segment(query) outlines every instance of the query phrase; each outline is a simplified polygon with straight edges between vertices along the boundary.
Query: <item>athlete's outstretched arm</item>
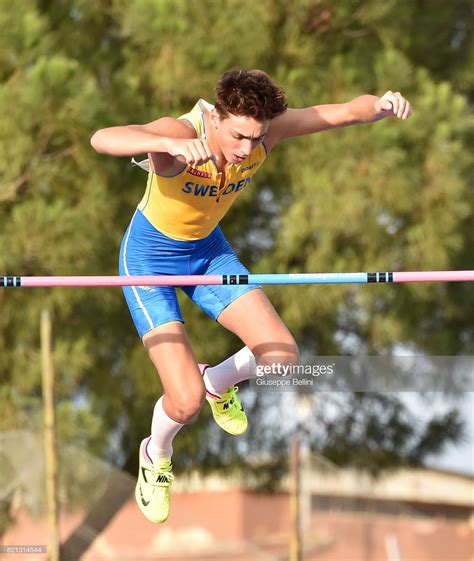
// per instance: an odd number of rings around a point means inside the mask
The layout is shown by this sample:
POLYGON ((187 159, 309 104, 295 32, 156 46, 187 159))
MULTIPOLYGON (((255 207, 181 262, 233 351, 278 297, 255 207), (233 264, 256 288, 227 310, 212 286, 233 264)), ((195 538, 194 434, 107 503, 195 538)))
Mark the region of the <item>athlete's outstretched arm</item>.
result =
POLYGON ((346 103, 336 104, 318 105, 301 109, 289 109, 279 116, 272 120, 266 138, 266 144, 273 146, 278 142, 287 138, 315 133, 349 125, 374 122, 387 117, 394 117, 405 119, 411 115, 411 105, 400 93, 388 91, 381 97, 370 95, 364 95, 356 98, 346 103))
POLYGON ((99 153, 117 156, 131 156, 153 152, 168 152, 171 139, 184 138, 190 139, 193 135, 193 130, 182 121, 171 118, 165 117, 149 123, 141 125, 135 125, 115 126, 98 130, 92 137, 90 142, 93 148, 99 153))
POLYGON ((147 153, 151 159, 155 170, 167 167, 174 158, 181 162, 193 164, 201 164, 214 157, 206 140, 196 138, 196 133, 192 125, 188 124, 183 120, 165 117, 147 124, 136 125, 115 126, 98 130, 92 137, 90 141, 92 146, 98 153, 116 156, 133 156, 147 153))

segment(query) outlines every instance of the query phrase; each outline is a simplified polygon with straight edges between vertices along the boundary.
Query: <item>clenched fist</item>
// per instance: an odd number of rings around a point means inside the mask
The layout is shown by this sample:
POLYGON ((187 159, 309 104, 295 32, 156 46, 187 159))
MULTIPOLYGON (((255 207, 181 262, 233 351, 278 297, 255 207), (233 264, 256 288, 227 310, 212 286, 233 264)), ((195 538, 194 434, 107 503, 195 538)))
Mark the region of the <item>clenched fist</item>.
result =
POLYGON ((387 91, 384 95, 377 100, 374 105, 375 115, 378 119, 386 117, 395 117, 403 119, 407 119, 411 115, 412 111, 410 103, 398 92, 387 91))
POLYGON ((170 139, 167 147, 167 151, 170 155, 178 157, 181 156, 185 160, 188 165, 200 165, 205 163, 210 160, 215 158, 206 139, 170 139))

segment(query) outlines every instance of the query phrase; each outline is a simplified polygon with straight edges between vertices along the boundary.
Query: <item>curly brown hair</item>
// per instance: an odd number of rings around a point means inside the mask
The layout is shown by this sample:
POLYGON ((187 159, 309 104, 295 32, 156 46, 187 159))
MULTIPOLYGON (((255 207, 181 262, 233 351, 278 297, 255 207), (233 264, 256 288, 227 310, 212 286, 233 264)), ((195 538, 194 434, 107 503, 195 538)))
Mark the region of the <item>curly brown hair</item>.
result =
POLYGON ((215 107, 221 119, 225 118, 230 114, 241 116, 251 117, 259 121, 270 120, 285 112, 287 108, 287 101, 285 91, 279 86, 264 72, 260 70, 247 70, 235 68, 224 73, 217 81, 215 91, 215 107))

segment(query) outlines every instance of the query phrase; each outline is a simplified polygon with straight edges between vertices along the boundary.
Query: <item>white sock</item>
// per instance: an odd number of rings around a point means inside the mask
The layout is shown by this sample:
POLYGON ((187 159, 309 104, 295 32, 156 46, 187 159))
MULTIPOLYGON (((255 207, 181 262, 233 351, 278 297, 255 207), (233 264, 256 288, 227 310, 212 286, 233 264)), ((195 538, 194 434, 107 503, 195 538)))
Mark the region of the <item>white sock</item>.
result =
POLYGON ((163 407, 163 395, 157 402, 154 408, 151 431, 151 438, 148 443, 147 450, 150 457, 153 461, 159 460, 167 458, 171 458, 173 452, 172 443, 174 437, 184 425, 175 421, 168 416, 163 407))
POLYGON ((207 391, 217 397, 226 391, 231 386, 241 381, 251 379, 256 377, 255 359, 247 345, 235 354, 216 366, 206 368, 203 378, 207 391))

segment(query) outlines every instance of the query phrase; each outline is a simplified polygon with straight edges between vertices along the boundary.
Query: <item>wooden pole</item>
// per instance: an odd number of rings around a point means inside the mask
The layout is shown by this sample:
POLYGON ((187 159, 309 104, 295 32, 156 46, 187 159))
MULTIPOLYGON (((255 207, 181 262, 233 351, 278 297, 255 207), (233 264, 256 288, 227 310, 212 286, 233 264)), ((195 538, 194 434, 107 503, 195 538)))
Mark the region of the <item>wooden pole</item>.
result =
POLYGON ((59 561, 58 503, 57 496, 57 454, 55 432, 54 386, 54 378, 52 352, 52 324, 49 310, 43 310, 41 314, 41 340, 42 374, 43 407, 45 458, 45 464, 47 499, 47 509, 50 538, 49 561, 59 561))
POLYGON ((291 532, 290 545, 290 561, 302 561, 301 533, 300 530, 300 507, 299 503, 300 489, 300 444, 299 440, 296 436, 292 441, 291 446, 291 476, 290 499, 291 532))

